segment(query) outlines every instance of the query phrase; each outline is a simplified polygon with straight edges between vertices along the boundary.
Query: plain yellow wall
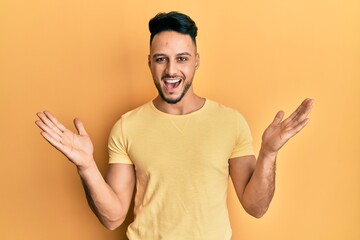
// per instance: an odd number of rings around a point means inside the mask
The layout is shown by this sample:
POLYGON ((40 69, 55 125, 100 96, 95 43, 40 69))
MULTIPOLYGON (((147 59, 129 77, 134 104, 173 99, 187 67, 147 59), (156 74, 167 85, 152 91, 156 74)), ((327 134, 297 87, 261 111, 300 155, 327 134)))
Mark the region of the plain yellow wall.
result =
POLYGON ((125 226, 111 233, 102 227, 88 207, 75 168, 61 155, 50 147, 41 137, 34 123, 36 112, 46 109, 52 111, 62 122, 72 129, 72 119, 77 116, 82 119, 94 142, 96 161, 104 174, 107 164, 107 137, 114 122, 125 112, 153 98, 156 94, 147 65, 149 33, 147 27, 148 20, 159 11, 179 10, 188 14, 196 21, 199 28, 198 47, 201 58, 201 66, 194 81, 195 91, 201 95, 221 102, 242 112, 250 124, 254 138, 254 147, 258 151, 262 132, 280 108, 289 114, 306 96, 316 100, 308 127, 287 145, 279 154, 275 197, 267 214, 260 221, 249 217, 242 209, 231 186, 229 193, 229 206, 235 239, 318 240, 360 239, 360 83, 360 0, 275 1, 176 1, 172 0, 142 1, 88 1, 68 0, 28 1, 2 0, 0 4, 0 141, 1 145, 0 206, 0 239, 124 239, 125 226))

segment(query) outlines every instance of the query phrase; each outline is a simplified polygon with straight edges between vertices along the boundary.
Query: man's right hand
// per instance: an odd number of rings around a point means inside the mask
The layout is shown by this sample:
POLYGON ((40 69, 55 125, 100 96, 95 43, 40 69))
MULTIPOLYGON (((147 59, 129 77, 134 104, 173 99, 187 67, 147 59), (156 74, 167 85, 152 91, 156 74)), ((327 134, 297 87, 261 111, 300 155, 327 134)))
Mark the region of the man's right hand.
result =
POLYGON ((36 113, 40 120, 38 120, 34 123, 42 130, 41 134, 50 144, 61 152, 72 162, 77 166, 79 170, 84 170, 91 166, 94 162, 93 157, 93 145, 90 138, 87 133, 82 123, 79 119, 74 119, 74 124, 77 130, 78 134, 75 133, 69 130, 65 127, 53 116, 47 111, 36 113))

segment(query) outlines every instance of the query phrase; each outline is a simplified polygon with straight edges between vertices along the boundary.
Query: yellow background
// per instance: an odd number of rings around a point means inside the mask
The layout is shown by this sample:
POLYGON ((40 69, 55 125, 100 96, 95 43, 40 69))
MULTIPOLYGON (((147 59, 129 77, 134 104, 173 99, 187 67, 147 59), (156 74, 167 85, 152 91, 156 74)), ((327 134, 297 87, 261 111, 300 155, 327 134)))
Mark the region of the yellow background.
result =
POLYGON ((77 116, 82 119, 94 142, 96 161, 104 174, 107 164, 107 137, 114 122, 125 112, 155 97, 156 93, 147 65, 149 45, 148 20, 159 11, 179 10, 187 13, 196 21, 199 28, 198 47, 201 57, 201 66, 195 78, 194 86, 197 93, 237 109, 247 118, 253 132, 255 149, 259 150, 261 134, 278 110, 282 109, 288 114, 307 96, 316 100, 309 125, 280 152, 278 159, 276 193, 268 213, 260 220, 249 217, 242 209, 231 186, 229 193, 229 206, 233 228, 233 239, 319 240, 360 239, 360 83, 360 0, 270 1, 192 1, 188 0, 126 1, 34 0, 30 1, 4 0, 0 2, 0 121, 1 164, 0 187, 0 239, 124 239, 124 227, 112 232, 103 228, 88 208, 76 170, 63 156, 49 146, 41 137, 34 123, 36 112, 46 109, 52 111, 67 127, 72 128, 72 119, 77 116))

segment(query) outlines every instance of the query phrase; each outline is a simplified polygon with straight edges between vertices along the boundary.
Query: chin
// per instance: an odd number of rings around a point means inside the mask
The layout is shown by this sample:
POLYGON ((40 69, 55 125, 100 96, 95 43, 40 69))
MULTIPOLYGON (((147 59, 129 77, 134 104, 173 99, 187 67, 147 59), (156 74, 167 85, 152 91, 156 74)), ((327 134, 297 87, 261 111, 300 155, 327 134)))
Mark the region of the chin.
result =
POLYGON ((176 104, 180 102, 184 97, 187 93, 191 86, 191 82, 186 84, 185 85, 181 91, 176 93, 176 96, 174 96, 170 95, 169 97, 165 96, 164 92, 161 88, 160 84, 156 84, 157 89, 160 96, 162 100, 169 104, 176 104))
POLYGON ((173 99, 166 98, 164 97, 162 98, 166 103, 171 104, 176 104, 182 100, 182 95, 181 97, 173 99))

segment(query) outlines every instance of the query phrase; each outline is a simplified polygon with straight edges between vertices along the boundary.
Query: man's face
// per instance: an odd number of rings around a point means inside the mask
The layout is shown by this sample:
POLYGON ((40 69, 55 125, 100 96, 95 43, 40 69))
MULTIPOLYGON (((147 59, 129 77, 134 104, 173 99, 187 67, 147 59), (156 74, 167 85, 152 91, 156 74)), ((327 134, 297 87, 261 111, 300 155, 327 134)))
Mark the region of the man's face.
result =
POLYGON ((190 36, 173 31, 164 31, 155 35, 151 44, 148 62, 154 82, 159 93, 163 100, 171 104, 175 104, 183 98, 191 87, 192 82, 195 72, 199 65, 199 57, 196 51, 196 47, 190 36))

